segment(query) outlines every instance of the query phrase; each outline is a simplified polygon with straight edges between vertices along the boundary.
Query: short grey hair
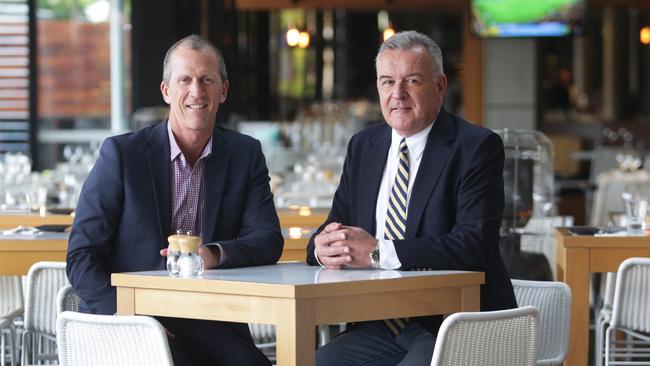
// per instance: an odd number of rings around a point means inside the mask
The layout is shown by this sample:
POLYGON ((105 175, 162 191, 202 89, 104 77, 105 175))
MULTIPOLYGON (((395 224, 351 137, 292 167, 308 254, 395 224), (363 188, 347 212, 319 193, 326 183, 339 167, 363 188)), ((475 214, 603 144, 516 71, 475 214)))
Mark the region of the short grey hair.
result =
POLYGON ((225 62, 222 54, 218 47, 209 41, 204 39, 197 35, 190 35, 178 41, 167 50, 163 63, 163 80, 165 83, 169 83, 171 75, 170 64, 173 53, 179 48, 188 48, 197 51, 204 51, 208 50, 212 52, 217 56, 219 72, 222 82, 224 82, 228 80, 227 72, 225 62))
POLYGON ((436 42, 426 35, 423 34, 416 31, 403 31, 396 33, 385 41, 383 42, 378 51, 375 61, 376 67, 380 56, 386 49, 394 50, 398 49, 403 50, 409 50, 418 47, 423 47, 434 62, 434 75, 436 76, 444 73, 443 66, 443 58, 441 49, 436 42))

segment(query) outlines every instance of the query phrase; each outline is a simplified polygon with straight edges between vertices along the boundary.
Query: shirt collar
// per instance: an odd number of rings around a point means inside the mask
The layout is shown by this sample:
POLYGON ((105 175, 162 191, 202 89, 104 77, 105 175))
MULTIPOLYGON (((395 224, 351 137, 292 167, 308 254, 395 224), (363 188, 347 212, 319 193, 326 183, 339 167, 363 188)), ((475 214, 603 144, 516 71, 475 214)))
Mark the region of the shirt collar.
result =
MULTIPOLYGON (((426 144, 428 136, 435 122, 435 119, 429 126, 422 130, 406 138, 406 143, 408 147, 409 156, 413 158, 418 158, 422 154, 426 144)), ((404 137, 400 135, 392 128, 391 141, 391 147, 395 147, 395 151, 399 151, 399 145, 401 141, 404 137)))
MULTIPOLYGON (((183 163, 185 164, 186 160, 181 150, 176 141, 171 129, 171 124, 168 120, 167 125, 167 129, 169 138, 170 150, 170 160, 172 161, 176 159, 180 155, 183 163)), ((208 156, 212 153, 212 145, 213 137, 210 137, 209 141, 204 148, 198 160, 200 160, 208 156)))

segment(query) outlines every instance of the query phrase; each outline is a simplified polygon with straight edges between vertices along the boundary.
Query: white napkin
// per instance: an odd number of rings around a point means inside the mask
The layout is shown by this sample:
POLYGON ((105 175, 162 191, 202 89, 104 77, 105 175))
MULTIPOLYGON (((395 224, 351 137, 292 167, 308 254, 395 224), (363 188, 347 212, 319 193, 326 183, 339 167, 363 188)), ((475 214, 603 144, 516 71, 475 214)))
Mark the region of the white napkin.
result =
POLYGON ((22 226, 22 225, 12 229, 4 230, 2 232, 3 235, 38 235, 42 233, 42 231, 34 227, 22 226))

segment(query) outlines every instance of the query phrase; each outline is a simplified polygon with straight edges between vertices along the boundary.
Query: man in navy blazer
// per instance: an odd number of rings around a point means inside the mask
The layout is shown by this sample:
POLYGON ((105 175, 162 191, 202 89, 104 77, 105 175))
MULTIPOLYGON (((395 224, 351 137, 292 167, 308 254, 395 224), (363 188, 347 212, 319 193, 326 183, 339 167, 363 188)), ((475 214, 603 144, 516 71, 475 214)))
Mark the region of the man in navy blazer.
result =
MULTIPOLYGON (((81 300, 80 310, 87 313, 112 314, 116 312, 116 293, 110 282, 110 273, 165 269, 167 237, 179 230, 201 236, 204 244, 198 250, 208 269, 274 264, 279 258, 284 244, 269 185, 269 176, 259 142, 245 135, 215 126, 216 115, 220 104, 225 101, 229 84, 222 55, 214 45, 196 36, 190 36, 179 41, 169 49, 165 58, 161 91, 170 108, 169 120, 137 132, 108 138, 102 146, 99 158, 84 185, 70 236, 67 263, 68 278, 81 300)), ((158 317, 169 333, 170 343, 175 364, 190 365, 270 365, 268 359, 255 347, 246 324, 158 317)))
MULTIPOLYGON (((447 83, 442 66, 442 54, 437 44, 427 36, 413 31, 396 33, 380 47, 376 61, 378 90, 382 112, 387 124, 374 125, 358 133, 350 140, 342 175, 328 219, 311 238, 307 250, 307 262, 331 268, 364 267, 409 270, 465 270, 485 272, 486 283, 481 286, 481 310, 493 310, 517 307, 510 280, 499 252, 499 231, 504 203, 503 178, 504 150, 499 135, 446 112, 442 106, 447 83)), ((358 323, 317 351, 317 365, 429 365, 441 317, 420 317, 358 323)))

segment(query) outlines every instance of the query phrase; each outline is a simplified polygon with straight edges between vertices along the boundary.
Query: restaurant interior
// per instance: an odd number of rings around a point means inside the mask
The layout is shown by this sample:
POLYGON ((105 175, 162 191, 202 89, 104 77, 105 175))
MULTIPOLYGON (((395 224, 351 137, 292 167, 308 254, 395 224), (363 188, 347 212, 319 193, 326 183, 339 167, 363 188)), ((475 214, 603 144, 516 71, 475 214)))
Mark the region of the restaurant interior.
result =
MULTIPOLYGON (((97 160, 102 142, 109 136, 136 131, 167 119, 168 108, 161 95, 162 62, 169 45, 192 33, 214 42, 222 51, 231 84, 227 100, 218 111, 217 124, 252 136, 261 142, 284 241, 281 262, 305 262, 308 239, 327 218, 342 171, 349 139, 358 131, 384 121, 378 101, 375 64, 378 46, 396 32, 413 29, 434 39, 442 50, 448 86, 443 105, 446 110, 500 134, 505 150, 504 180, 505 208, 501 226, 500 251, 512 279, 567 284, 569 295, 562 304, 566 312, 551 320, 562 329, 545 332, 545 315, 540 309, 539 355, 546 339, 553 339, 559 351, 552 364, 583 365, 618 365, 616 359, 650 365, 650 264, 636 275, 623 275, 628 258, 650 257, 650 214, 646 207, 650 199, 650 0, 329 0, 157 0, 0 0, 0 303, 1 365, 57 364, 57 312, 74 309, 74 298, 61 267, 47 267, 46 271, 59 271, 54 291, 38 301, 33 288, 39 262, 60 263, 66 259, 68 233, 83 184, 97 160), (27 313, 45 305, 45 320, 27 313), (625 319, 626 294, 635 310, 625 319), (636 279, 626 292, 625 278, 636 279)), ((313 365, 313 352, 345 329, 345 322, 363 319, 320 314, 316 304, 302 339, 290 341, 280 315, 259 314, 246 318, 238 313, 229 320, 249 323, 256 344, 277 365, 313 365)), ((413 312, 445 314, 473 307, 464 303, 463 308, 414 308, 413 312)), ((131 288, 124 277, 113 277, 133 297, 148 289, 131 288)), ((123 314, 161 315, 143 310, 136 305, 121 308, 123 314)), ((323 281, 339 292, 332 282, 358 280, 352 277, 334 280, 322 274, 323 281)), ((220 272, 203 278, 222 281, 220 272)))

